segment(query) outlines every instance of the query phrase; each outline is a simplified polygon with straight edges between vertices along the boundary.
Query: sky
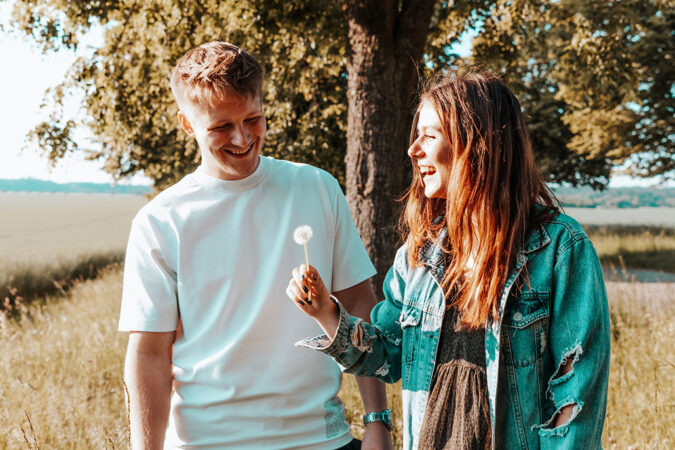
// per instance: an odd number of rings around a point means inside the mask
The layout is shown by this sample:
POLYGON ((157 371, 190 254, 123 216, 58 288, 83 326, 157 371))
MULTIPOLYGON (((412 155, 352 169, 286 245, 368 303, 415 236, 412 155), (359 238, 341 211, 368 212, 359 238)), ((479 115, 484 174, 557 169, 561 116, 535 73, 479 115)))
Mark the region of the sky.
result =
MULTIPOLYGON (((46 111, 41 111, 40 107, 46 90, 62 81, 68 69, 78 56, 85 55, 103 39, 100 28, 84 36, 77 54, 67 49, 45 54, 24 34, 13 32, 0 34, 0 60, 5 61, 0 74, 0 178, 35 178, 60 182, 88 182, 111 183, 114 179, 102 170, 102 161, 85 161, 83 155, 71 154, 61 160, 53 167, 34 144, 28 143, 25 138, 28 132, 36 125, 46 118, 46 111)), ((634 179, 626 176, 614 175, 610 183, 612 187, 654 185, 654 180, 634 179)), ((10 23, 12 2, 0 2, 0 24, 6 27, 10 23)), ((79 129, 76 135, 77 141, 82 145, 90 148, 95 140, 86 130, 79 129)), ((66 105, 67 113, 78 114, 78 99, 73 98, 66 105)), ((150 180, 142 175, 121 183, 150 184, 150 180)), ((470 51, 470 34, 458 49, 460 54, 470 51)))
MULTIPOLYGON (((82 182, 113 183, 112 176, 103 171, 101 161, 86 161, 82 155, 71 154, 59 161, 54 168, 35 145, 26 141, 26 135, 32 128, 47 117, 47 111, 41 111, 40 107, 47 89, 56 85, 63 80, 68 69, 78 56, 87 55, 97 43, 102 42, 102 33, 100 29, 83 36, 81 47, 77 53, 67 50, 43 54, 38 46, 25 34, 14 32, 0 34, 0 57, 3 62, 12 61, 11 65, 4 63, 0 75, 0 178, 35 178, 49 180, 61 183, 70 182, 82 182)), ((11 19, 11 2, 0 2, 0 24, 7 27, 11 19)), ((76 140, 83 146, 91 148, 92 136, 85 130, 77 130, 76 140)), ((66 112, 77 116, 79 103, 77 98, 72 98, 66 105, 66 112)), ((150 184, 150 180, 142 175, 119 183, 150 184)))

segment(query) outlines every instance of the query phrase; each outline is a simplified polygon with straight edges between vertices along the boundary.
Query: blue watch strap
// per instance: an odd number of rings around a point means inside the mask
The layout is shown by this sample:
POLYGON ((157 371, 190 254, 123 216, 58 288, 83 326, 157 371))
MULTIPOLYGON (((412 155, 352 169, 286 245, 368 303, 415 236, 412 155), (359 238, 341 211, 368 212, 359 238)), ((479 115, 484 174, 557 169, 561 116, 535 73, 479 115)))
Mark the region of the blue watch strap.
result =
POLYGON ((363 416, 363 421, 364 425, 374 422, 379 422, 383 423, 387 427, 390 432, 391 430, 391 410, 387 409, 379 412, 372 412, 368 413, 363 416))

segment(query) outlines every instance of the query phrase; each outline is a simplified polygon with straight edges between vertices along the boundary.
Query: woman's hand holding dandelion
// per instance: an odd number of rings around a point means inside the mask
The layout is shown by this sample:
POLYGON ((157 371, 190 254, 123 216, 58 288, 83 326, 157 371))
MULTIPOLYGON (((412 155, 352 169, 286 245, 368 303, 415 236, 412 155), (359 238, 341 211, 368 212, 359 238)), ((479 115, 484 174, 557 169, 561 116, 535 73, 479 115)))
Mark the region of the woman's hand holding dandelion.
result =
POLYGON ((330 338, 334 337, 339 321, 339 311, 337 305, 330 300, 330 295, 317 271, 314 267, 304 264, 292 270, 292 275, 286 293, 291 300, 304 312, 315 319, 330 338))
POLYGON ((293 270, 286 293, 294 301, 298 307, 317 321, 331 339, 334 335, 339 322, 338 308, 330 299, 330 295, 317 271, 309 263, 307 244, 314 234, 310 225, 301 225, 294 230, 293 237, 296 243, 304 246, 305 258, 306 263, 293 270))

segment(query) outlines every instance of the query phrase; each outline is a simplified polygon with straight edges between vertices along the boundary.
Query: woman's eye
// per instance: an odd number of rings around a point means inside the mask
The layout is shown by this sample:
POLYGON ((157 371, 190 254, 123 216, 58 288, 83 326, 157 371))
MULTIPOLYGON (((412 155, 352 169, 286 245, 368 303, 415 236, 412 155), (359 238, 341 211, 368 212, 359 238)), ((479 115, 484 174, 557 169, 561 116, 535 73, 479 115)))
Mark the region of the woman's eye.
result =
POLYGON ((425 139, 435 139, 436 137, 432 135, 426 134, 424 136, 425 139))

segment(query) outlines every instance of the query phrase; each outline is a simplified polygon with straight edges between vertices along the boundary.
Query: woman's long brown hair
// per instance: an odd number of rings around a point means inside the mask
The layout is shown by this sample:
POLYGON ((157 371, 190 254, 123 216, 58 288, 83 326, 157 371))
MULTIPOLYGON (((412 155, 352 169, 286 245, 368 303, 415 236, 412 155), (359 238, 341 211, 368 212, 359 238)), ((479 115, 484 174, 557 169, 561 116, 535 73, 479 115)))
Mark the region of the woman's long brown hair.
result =
MULTIPOLYGON (((463 324, 470 328, 484 327, 489 316, 496 319, 499 299, 509 271, 514 265, 519 249, 524 246, 527 231, 557 213, 558 203, 537 170, 531 144, 519 102, 500 79, 483 71, 476 71, 460 76, 440 75, 426 82, 420 94, 420 105, 428 103, 434 106, 442 125, 442 132, 450 147, 449 178, 446 199, 427 199, 424 194, 424 186, 419 168, 413 163, 413 180, 404 198, 406 203, 399 228, 408 245, 408 258, 413 266, 419 266, 419 250, 429 241, 436 242, 441 228, 448 228, 447 241, 439 243, 449 259, 441 285, 449 305, 457 306, 463 324), (472 257, 473 267, 468 277, 464 275, 472 257), (537 202, 545 207, 535 211, 537 202)), ((410 145, 417 139, 419 107, 412 126, 410 145)))

